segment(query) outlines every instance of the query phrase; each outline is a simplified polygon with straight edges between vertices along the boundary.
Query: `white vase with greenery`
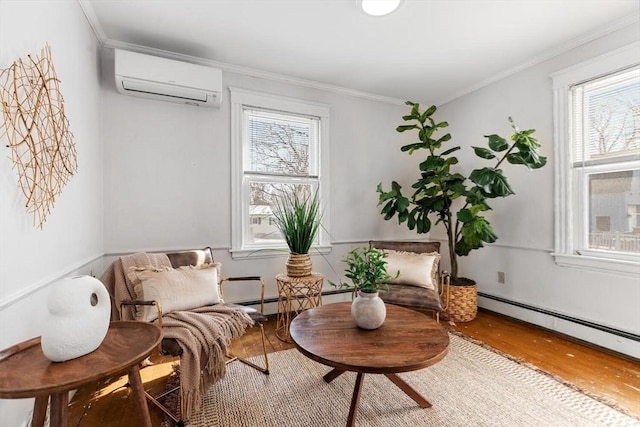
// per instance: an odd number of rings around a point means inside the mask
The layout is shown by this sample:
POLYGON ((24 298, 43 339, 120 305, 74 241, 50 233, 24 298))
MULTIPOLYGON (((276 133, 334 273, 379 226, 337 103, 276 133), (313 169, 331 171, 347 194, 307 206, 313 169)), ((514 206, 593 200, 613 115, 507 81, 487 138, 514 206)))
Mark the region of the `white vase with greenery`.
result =
POLYGON ((386 269, 386 253, 373 248, 356 248, 350 252, 344 262, 348 265, 344 275, 352 281, 353 287, 343 282, 338 284, 330 283, 337 287, 350 288, 357 291, 357 296, 352 303, 351 312, 358 327, 365 329, 376 329, 382 325, 386 317, 386 308, 384 302, 379 296, 379 290, 388 290, 387 281, 391 278, 386 269))

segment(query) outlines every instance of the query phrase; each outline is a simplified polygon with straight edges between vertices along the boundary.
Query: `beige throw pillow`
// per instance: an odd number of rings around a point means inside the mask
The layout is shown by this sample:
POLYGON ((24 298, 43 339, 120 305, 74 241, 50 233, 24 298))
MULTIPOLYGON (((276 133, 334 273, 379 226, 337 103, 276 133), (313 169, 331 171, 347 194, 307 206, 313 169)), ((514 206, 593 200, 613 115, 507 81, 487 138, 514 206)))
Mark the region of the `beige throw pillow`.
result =
POLYGON ((392 278, 387 282, 393 284, 400 284, 416 286, 437 290, 437 274, 440 257, 440 254, 436 252, 428 253, 418 253, 390 250, 384 250, 388 255, 386 259, 387 263, 387 272, 392 278), (399 277, 395 277, 399 270, 399 277))
MULTIPOLYGON (((214 263, 197 266, 187 266, 176 269, 168 267, 160 269, 151 267, 147 268, 141 268, 131 267, 128 276, 134 287, 136 298, 140 300, 150 301, 154 300, 160 303, 163 314, 181 310, 187 310, 221 302, 218 281, 221 263, 214 263)), ((158 314, 155 306, 136 306, 136 319, 149 322, 157 318, 158 314)))

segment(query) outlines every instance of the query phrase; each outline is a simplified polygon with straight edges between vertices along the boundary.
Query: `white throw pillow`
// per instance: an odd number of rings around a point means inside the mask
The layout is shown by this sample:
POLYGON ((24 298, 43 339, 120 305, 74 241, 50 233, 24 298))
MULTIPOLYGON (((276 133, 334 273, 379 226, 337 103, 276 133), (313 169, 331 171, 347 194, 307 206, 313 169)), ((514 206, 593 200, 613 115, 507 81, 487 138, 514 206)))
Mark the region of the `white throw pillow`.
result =
MULTIPOLYGON (((159 269, 151 267, 145 268, 130 267, 128 276, 134 287, 137 299, 147 301, 156 300, 161 306, 162 313, 166 314, 175 311, 186 310, 222 302, 219 292, 219 279, 220 262, 198 266, 186 266, 175 269, 168 267, 159 269)), ((158 314, 155 306, 136 306, 136 319, 149 322, 157 318, 158 314)))
POLYGON ((423 287, 435 290, 437 289, 437 274, 440 257, 440 254, 436 252, 428 253, 419 253, 389 250, 384 250, 387 254, 387 272, 392 278, 387 282, 393 284, 402 284, 423 287), (398 271, 400 276, 395 277, 398 271))

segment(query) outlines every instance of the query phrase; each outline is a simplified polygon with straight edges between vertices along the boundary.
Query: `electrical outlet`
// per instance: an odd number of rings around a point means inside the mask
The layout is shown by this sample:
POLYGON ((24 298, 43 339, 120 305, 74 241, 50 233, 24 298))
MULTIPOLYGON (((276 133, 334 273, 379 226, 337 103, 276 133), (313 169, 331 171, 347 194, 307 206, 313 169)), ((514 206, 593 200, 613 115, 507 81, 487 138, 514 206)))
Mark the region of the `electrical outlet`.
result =
POLYGON ((505 273, 501 271, 498 271, 497 274, 497 282, 500 284, 505 284, 505 273))

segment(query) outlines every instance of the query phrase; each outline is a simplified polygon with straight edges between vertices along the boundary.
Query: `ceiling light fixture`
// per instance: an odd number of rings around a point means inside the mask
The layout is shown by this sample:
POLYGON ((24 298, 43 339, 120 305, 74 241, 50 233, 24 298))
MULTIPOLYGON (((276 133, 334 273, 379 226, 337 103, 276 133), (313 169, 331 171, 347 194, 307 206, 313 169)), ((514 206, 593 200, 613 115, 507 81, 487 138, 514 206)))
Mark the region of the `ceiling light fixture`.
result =
POLYGON ((383 16, 389 14, 397 9, 401 5, 402 0, 360 0, 361 6, 364 12, 372 16, 383 16))

